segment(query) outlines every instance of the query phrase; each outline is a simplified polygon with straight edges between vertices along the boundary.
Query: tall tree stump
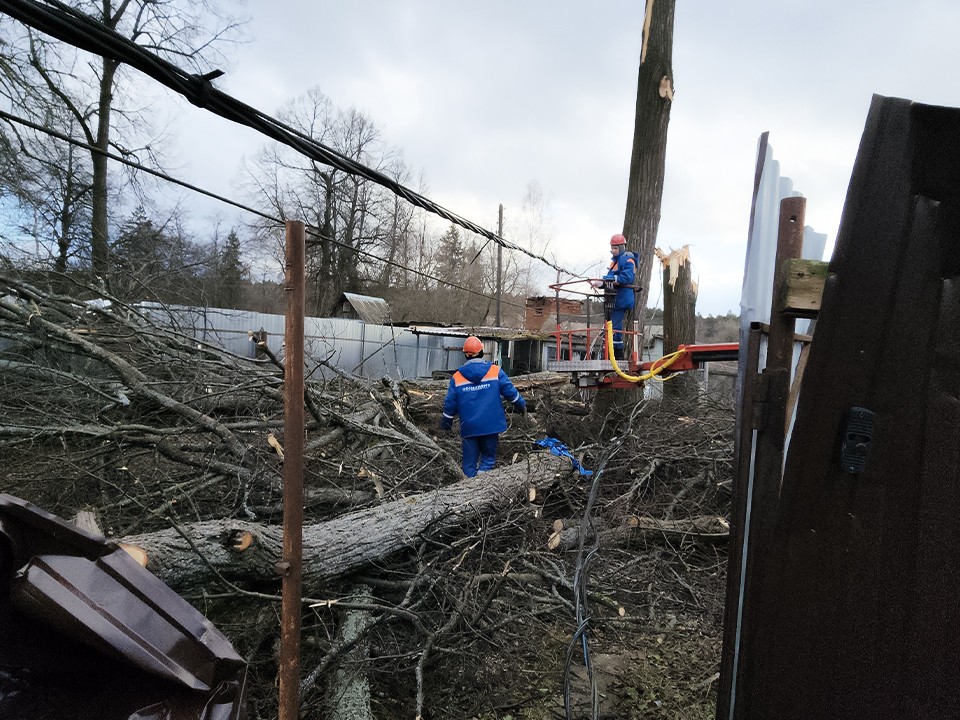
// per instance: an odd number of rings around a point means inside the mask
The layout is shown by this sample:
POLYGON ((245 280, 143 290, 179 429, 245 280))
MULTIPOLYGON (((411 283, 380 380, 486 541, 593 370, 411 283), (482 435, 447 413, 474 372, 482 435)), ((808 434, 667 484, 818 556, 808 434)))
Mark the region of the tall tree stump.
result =
MULTIPOLYGON (((691 266, 688 245, 678 250, 671 250, 668 255, 657 249, 656 254, 661 262, 663 270, 664 328, 664 355, 674 352, 683 344, 692 344, 696 342, 696 310, 697 288, 691 277, 691 266)), ((689 372, 682 372, 671 376, 664 384, 664 397, 685 404, 689 403, 697 397, 698 391, 696 376, 689 372)))

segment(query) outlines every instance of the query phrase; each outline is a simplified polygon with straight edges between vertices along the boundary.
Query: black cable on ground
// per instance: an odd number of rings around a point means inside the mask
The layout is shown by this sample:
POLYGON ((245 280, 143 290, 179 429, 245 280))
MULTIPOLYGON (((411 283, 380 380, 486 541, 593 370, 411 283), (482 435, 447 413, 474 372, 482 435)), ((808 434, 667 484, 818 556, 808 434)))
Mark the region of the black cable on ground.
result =
POLYGON ((581 525, 577 555, 574 564, 573 588, 576 628, 567 650, 564 669, 564 708, 566 720, 573 720, 571 697, 571 669, 574 655, 579 644, 590 688, 591 704, 591 720, 599 720, 599 698, 590 656, 589 639, 588 584, 590 564, 599 549, 599 538, 593 522, 593 509, 605 467, 632 433, 633 423, 639 410, 642 406, 642 401, 634 407, 623 431, 618 437, 612 438, 598 460, 588 495, 581 525), (584 552, 588 535, 592 537, 592 546, 584 552))

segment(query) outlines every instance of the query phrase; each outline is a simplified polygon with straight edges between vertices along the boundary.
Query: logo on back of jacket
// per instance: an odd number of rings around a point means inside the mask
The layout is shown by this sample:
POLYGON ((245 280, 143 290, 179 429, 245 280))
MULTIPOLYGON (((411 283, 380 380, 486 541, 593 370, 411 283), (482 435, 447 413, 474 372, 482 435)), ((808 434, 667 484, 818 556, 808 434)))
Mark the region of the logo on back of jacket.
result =
POLYGON ((491 387, 491 383, 486 382, 476 385, 458 386, 457 389, 463 392, 471 392, 486 389, 491 387))

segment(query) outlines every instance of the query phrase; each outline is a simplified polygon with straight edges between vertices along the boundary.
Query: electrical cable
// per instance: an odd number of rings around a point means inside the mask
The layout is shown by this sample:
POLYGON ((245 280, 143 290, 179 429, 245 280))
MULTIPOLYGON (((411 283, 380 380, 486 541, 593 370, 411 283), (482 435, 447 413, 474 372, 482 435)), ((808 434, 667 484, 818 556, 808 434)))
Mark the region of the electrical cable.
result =
POLYGON ((634 419, 642 403, 638 403, 629 417, 625 430, 621 435, 610 440, 605 451, 601 454, 594 472, 581 524, 577 555, 574 564, 573 589, 575 611, 576 629, 568 647, 565 663, 563 699, 566 720, 573 720, 571 697, 571 680, 570 673, 574 654, 579 644, 590 687, 591 707, 591 720, 599 720, 599 698, 590 655, 588 631, 589 631, 590 619, 587 607, 588 593, 589 566, 599 549, 599 537, 593 522, 592 512, 605 468, 608 463, 630 435, 634 419), (585 553, 586 540, 588 535, 592 537, 593 543, 589 550, 585 553))
POLYGON ((19 124, 73 145, 102 155, 112 160, 141 171, 163 180, 238 208, 268 220, 284 224, 281 220, 243 204, 199 187, 137 162, 95 146, 29 120, 4 111, 0 109, 0 119, 19 124))
MULTIPOLYGON (((163 180, 227 204, 282 226, 285 222, 280 218, 263 212, 239 202, 204 189, 119 155, 105 151, 98 147, 7 112, 0 110, 0 119, 20 124, 68 143, 105 156, 117 162, 144 172, 163 180)), ((305 231, 311 236, 378 261, 449 287, 495 301, 497 297, 452 282, 349 245, 323 234, 318 228, 307 226, 305 231)), ((501 299, 501 304, 524 310, 525 305, 501 299)))
POLYGON ((214 88, 211 81, 221 73, 215 72, 204 75, 190 74, 128 39, 91 17, 56 0, 45 0, 45 4, 31 0, 0 0, 0 10, 23 23, 71 45, 137 69, 167 87, 188 99, 191 103, 231 121, 254 129, 310 158, 352 175, 363 178, 389 189, 412 204, 486 238, 506 248, 520 252, 570 277, 580 277, 545 258, 506 240, 489 230, 452 212, 379 171, 367 167, 274 118, 214 88))

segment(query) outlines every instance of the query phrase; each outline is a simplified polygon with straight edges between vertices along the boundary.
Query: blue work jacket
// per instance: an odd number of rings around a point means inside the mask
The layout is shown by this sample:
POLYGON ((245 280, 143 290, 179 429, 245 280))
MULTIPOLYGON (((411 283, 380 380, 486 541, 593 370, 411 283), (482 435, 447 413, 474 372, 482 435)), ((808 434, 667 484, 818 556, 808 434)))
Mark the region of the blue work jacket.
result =
POLYGON ((527 405, 504 371, 490 362, 475 358, 468 361, 456 371, 450 381, 443 409, 443 415, 450 420, 459 414, 460 420, 460 433, 462 437, 473 437, 505 432, 507 426, 505 413, 501 401, 502 396, 522 411, 527 405))
POLYGON ((608 272, 613 275, 616 283, 616 296, 614 302, 614 309, 629 309, 634 307, 635 301, 635 290, 634 286, 637 262, 635 254, 631 252, 623 252, 616 257, 612 258, 608 272))

